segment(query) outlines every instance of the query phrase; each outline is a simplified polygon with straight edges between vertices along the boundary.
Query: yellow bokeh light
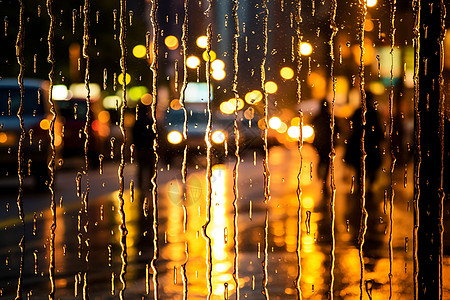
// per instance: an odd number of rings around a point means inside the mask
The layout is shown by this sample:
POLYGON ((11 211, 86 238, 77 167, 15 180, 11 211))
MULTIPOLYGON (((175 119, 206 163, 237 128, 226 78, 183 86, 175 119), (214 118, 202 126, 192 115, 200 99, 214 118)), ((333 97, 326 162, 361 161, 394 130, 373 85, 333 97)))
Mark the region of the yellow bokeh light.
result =
POLYGON ((213 79, 217 80, 219 81, 224 79, 226 75, 225 71, 222 69, 215 69, 217 70, 213 70, 212 75, 213 79))
POLYGON ((364 27, 365 31, 371 32, 369 31, 372 31, 374 28, 374 24, 372 20, 367 19, 365 22, 365 29, 364 27))
POLYGON ((277 129, 275 130, 279 133, 284 133, 286 132, 288 128, 286 124, 283 122, 281 122, 280 127, 277 129))
POLYGON ((143 95, 140 100, 141 100, 141 103, 145 105, 149 105, 152 104, 153 100, 153 96, 151 94, 147 93, 143 95))
POLYGON ((314 134, 314 131, 312 127, 308 125, 304 125, 302 131, 303 135, 303 139, 307 139, 311 138, 314 134))
MULTIPOLYGON (((238 110, 241 110, 244 106, 244 101, 242 99, 238 98, 237 105, 238 110)), ((236 100, 235 98, 231 98, 230 100, 229 98, 229 101, 234 108, 236 108, 236 100)))
POLYGON ((180 132, 176 131, 172 131, 168 133, 167 138, 170 143, 175 144, 179 144, 182 140, 182 134, 180 132))
POLYGON ((229 101, 225 101, 221 103, 219 108, 221 112, 228 115, 232 114, 235 110, 235 106, 230 102, 229 101))
POLYGON ((276 92, 278 88, 277 84, 275 82, 271 81, 267 81, 264 86, 265 90, 268 94, 272 94, 276 93, 276 92))
POLYGON ((283 67, 280 71, 280 73, 281 77, 287 80, 292 79, 294 76, 294 70, 293 72, 292 68, 288 67, 283 67))
POLYGON ((216 58, 217 57, 215 52, 211 50, 211 52, 210 50, 208 55, 208 51, 204 51, 202 55, 203 60, 208 61, 209 61, 213 62, 216 58))
POLYGON ((369 7, 373 7, 377 4, 377 0, 367 0, 367 6, 369 7))
POLYGON ((197 38, 196 43, 198 47, 202 48, 206 48, 208 44, 208 40, 207 36, 201 36, 197 38))
POLYGON ((50 128, 50 124, 49 120, 45 119, 42 119, 40 122, 40 128, 43 130, 48 130, 50 128))
POLYGON ((214 70, 223 70, 225 66, 225 64, 222 60, 218 59, 214 60, 211 64, 211 68, 214 70))
POLYGON ((254 104, 260 102, 263 98, 263 97, 262 93, 258 90, 254 90, 250 92, 248 92, 245 96, 245 102, 247 102, 249 104, 254 104))
POLYGON ((145 46, 143 45, 136 45, 133 49, 132 51, 133 55, 137 58, 144 58, 146 56, 147 52, 147 50, 145 46))
POLYGON ((200 64, 200 59, 198 57, 194 56, 189 56, 186 60, 186 64, 189 68, 193 69, 197 68, 200 64))
POLYGON ((291 119, 291 126, 296 126, 298 127, 300 123, 300 119, 299 117, 295 117, 291 119))
POLYGON ((311 44, 306 42, 302 42, 304 43, 301 43, 300 48, 300 53, 305 56, 309 56, 312 53, 313 49, 311 44))
POLYGON ((314 206, 314 199, 310 197, 304 197, 302 201, 302 204, 303 208, 308 209, 312 209, 314 206))
MULTIPOLYGON (((117 78, 119 84, 122 85, 123 85, 123 73, 120 73, 117 78)), ((127 72, 126 74, 126 84, 128 85, 131 81, 131 77, 127 72)))
POLYGON ((171 50, 176 50, 178 48, 179 44, 177 37, 170 35, 171 36, 167 36, 164 41, 166 46, 171 50))
POLYGON ((281 119, 280 118, 275 116, 275 117, 270 118, 268 122, 269 123, 269 127, 272 129, 276 130, 280 128, 282 123, 281 119))
POLYGON ((298 126, 290 126, 287 131, 289 137, 293 139, 298 139, 300 135, 300 130, 298 126))

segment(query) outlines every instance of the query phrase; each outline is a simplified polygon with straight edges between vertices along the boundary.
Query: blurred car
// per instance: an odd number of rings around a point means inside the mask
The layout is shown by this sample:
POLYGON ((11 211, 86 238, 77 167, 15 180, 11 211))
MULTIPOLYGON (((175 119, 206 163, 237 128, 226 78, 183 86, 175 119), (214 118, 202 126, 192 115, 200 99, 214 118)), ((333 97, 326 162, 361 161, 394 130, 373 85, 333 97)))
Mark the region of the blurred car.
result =
MULTIPOLYGON (((84 132, 87 119, 87 103, 85 98, 74 98, 76 97, 65 100, 61 100, 55 102, 64 127, 62 139, 62 156, 66 158, 69 157, 84 157, 85 151, 85 134, 84 132)), ((91 122, 87 128, 89 137, 88 141, 87 156, 89 161, 89 165, 94 166, 98 166, 99 162, 98 155, 103 152, 104 139, 100 133, 99 128, 100 124, 92 110, 90 110, 89 118, 91 122)))
MULTIPOLYGON (((41 190, 43 190, 49 177, 49 172, 47 166, 51 151, 50 146, 50 137, 48 131, 52 116, 49 112, 48 105, 48 82, 34 79, 24 79, 23 110, 23 119, 25 134, 23 141, 21 143, 23 151, 23 174, 26 176, 30 175, 35 177, 36 187, 41 190)), ((20 120, 17 114, 20 106, 21 98, 19 85, 16 78, 0 79, 0 176, 17 176, 18 168, 18 149, 22 130, 20 124, 20 120)), ((55 144, 57 147, 60 142, 55 136, 55 144)))

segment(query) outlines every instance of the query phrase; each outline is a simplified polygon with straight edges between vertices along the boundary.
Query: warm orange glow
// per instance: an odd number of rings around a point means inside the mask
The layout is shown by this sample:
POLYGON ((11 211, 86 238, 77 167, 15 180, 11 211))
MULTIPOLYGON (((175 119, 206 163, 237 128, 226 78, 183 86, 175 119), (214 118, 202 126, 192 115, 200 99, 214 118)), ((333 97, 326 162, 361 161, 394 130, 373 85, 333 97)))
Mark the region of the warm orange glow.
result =
POLYGON ((278 87, 276 83, 272 81, 267 81, 264 86, 265 90, 268 94, 273 94, 277 92, 278 87))
POLYGON ((282 123, 281 119, 275 116, 275 117, 270 118, 268 122, 269 123, 269 127, 272 129, 276 130, 280 128, 282 123))
POLYGON ((44 130, 48 130, 50 128, 50 124, 49 120, 45 119, 44 119, 40 121, 40 128, 44 130))
POLYGON ((235 107, 232 103, 228 101, 225 101, 220 104, 220 111, 225 114, 229 115, 233 113, 235 111, 235 107))
POLYGON ((237 106, 237 109, 240 110, 244 107, 244 102, 243 100, 239 98, 237 101, 237 105, 236 104, 236 98, 232 98, 230 99, 229 100, 229 101, 234 108, 235 110, 236 106, 237 106))
POLYGON ((98 120, 102 123, 108 123, 110 120, 110 115, 108 111, 103 110, 98 113, 98 120))
POLYGON ((153 96, 151 94, 147 93, 145 94, 141 97, 141 103, 145 105, 149 105, 152 104, 153 100, 153 96))
POLYGON ((245 102, 247 102, 249 104, 254 104, 260 102, 263 98, 263 94, 258 90, 254 90, 250 92, 248 92, 245 96, 245 102))
POLYGON ((280 71, 280 73, 281 77, 287 80, 292 79, 294 76, 294 70, 293 72, 292 68, 288 67, 283 67, 280 71))
POLYGON ((0 132, 0 143, 6 143, 7 139, 7 134, 4 132, 0 132))
POLYGON ((169 36, 167 36, 164 41, 166 46, 171 50, 176 50, 178 48, 179 44, 178 40, 175 36, 171 35, 169 36))
POLYGON ((300 48, 300 53, 305 56, 309 56, 312 53, 313 49, 311 44, 306 42, 302 42, 304 43, 301 43, 300 48))
POLYGON ((170 103, 170 105, 171 109, 176 110, 178 110, 182 108, 182 106, 179 99, 173 99, 170 103))

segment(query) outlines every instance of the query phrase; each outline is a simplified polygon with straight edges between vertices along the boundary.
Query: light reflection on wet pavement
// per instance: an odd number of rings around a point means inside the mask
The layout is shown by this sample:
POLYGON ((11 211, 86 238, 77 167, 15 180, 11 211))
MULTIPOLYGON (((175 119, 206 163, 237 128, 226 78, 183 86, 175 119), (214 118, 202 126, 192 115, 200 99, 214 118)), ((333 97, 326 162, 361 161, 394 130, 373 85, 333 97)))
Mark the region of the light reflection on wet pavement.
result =
MULTIPOLYGON (((250 299, 264 299, 263 290, 266 208, 268 209, 267 288, 271 299, 296 299, 297 255, 297 178, 300 162, 298 150, 275 147, 270 151, 271 201, 265 205, 261 157, 254 163, 253 154, 243 156, 239 172, 238 227, 238 257, 240 297, 250 299)), ((186 185, 182 184, 179 168, 173 164, 168 172, 164 166, 159 171, 159 192, 158 196, 160 257, 157 261, 160 298, 165 299, 182 299, 186 287, 189 299, 204 299, 207 295, 207 242, 201 232, 205 219, 206 180, 204 166, 189 166, 186 185), (186 273, 184 278, 183 269, 184 263, 186 273)), ((56 244, 56 296, 66 299, 82 297, 83 289, 88 289, 91 299, 116 298, 122 287, 119 278, 121 266, 116 191, 90 199, 88 233, 79 225, 78 216, 81 206, 80 202, 64 203, 63 208, 58 208, 56 244), (86 274, 88 285, 84 287, 86 274)), ((314 167, 317 163, 315 153, 308 144, 303 148, 301 231, 300 235, 301 263, 301 292, 304 299, 325 299, 329 293, 331 234, 330 229, 329 194, 320 192, 321 184, 317 179, 314 167)), ((212 172, 212 193, 211 222, 206 232, 212 241, 212 299, 236 298, 233 274, 234 267, 233 184, 232 171, 234 163, 232 158, 223 165, 214 165, 212 172)), ((337 194, 336 199, 336 251, 334 296, 338 298, 351 299, 359 297, 360 271, 357 240, 360 216, 359 197, 351 192, 351 174, 342 161, 342 149, 337 148, 336 165, 337 194)), ((365 270, 364 299, 383 299, 389 295, 389 260, 388 256, 389 212, 384 212, 384 191, 389 185, 389 174, 380 175, 371 193, 367 196, 369 218, 364 251, 365 270)), ((128 250, 127 285, 125 299, 151 298, 153 294, 149 265, 153 254, 152 243, 152 220, 143 216, 143 202, 137 190, 133 203, 127 190, 125 206, 128 233, 127 240, 128 250)), ((413 293, 412 228, 412 184, 403 187, 403 173, 395 174, 397 183, 395 202, 393 288, 395 298, 410 299, 413 293)), ((36 237, 32 235, 33 221, 27 223, 25 291, 32 289, 32 299, 44 298, 48 290, 48 236, 51 223, 46 201, 41 199, 43 215, 36 218, 36 237)), ((4 296, 13 295, 17 278, 19 253, 17 246, 20 227, 4 223, 1 257, 3 273, 0 282, 4 296)), ((133 178, 134 166, 127 166, 126 187, 133 178)), ((444 263, 444 274, 448 273, 448 263, 444 263)), ((10 207, 10 216, 14 215, 14 208, 10 207)), ((91 186, 96 179, 92 175, 91 186)))

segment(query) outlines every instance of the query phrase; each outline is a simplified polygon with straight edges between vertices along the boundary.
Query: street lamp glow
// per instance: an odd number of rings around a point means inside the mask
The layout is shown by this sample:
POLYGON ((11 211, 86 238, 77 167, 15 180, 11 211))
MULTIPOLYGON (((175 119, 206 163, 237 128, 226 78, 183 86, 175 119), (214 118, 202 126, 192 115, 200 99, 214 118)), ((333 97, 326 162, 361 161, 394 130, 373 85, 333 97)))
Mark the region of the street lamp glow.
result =
POLYGON ((293 72, 292 68, 288 67, 283 67, 280 71, 280 73, 281 77, 287 80, 292 79, 294 76, 294 70, 293 72))
POLYGON ((186 64, 188 68, 194 69, 198 67, 200 63, 200 59, 198 57, 194 56, 189 56, 186 60, 186 64))
POLYGON ((239 110, 241 110, 244 106, 244 102, 243 100, 239 98, 237 101, 237 104, 236 104, 236 100, 235 98, 232 98, 228 100, 235 109, 237 105, 237 108, 239 110))
POLYGON ((228 115, 232 114, 235 110, 235 106, 233 106, 233 104, 228 101, 225 101, 220 104, 220 108, 219 106, 221 112, 228 115))
POLYGON ((207 36, 201 36, 197 38, 196 43, 198 47, 203 48, 207 48, 208 43, 208 39, 207 36))
POLYGON ((287 131, 289 137, 293 139, 298 139, 300 136, 300 130, 298 126, 290 126, 287 131))
MULTIPOLYGON (((123 73, 121 73, 119 74, 117 79, 119 84, 122 85, 123 85, 124 81, 123 83, 123 73)), ((128 85, 131 81, 131 77, 127 72, 125 76, 126 80, 126 84, 128 85)))
POLYGON ((179 144, 182 140, 182 136, 180 132, 176 131, 172 131, 168 133, 167 137, 168 141, 172 144, 179 144))
POLYGON ((244 98, 247 103, 252 105, 253 104, 260 102, 263 98, 263 97, 262 93, 258 90, 254 90, 252 91, 247 93, 244 98))
POLYGON ((213 70, 212 75, 212 76, 214 79, 219 81, 224 79, 226 75, 225 71, 222 69, 215 69, 217 70, 213 70))
POLYGON ((165 45, 171 50, 176 50, 178 48, 179 44, 177 37, 170 35, 165 38, 165 45))
POLYGON ((367 7, 373 7, 377 4, 377 0, 367 0, 367 7))
POLYGON ((211 137, 212 141, 217 144, 220 144, 224 142, 225 140, 225 135, 222 131, 218 130, 215 130, 217 131, 214 131, 211 137))
POLYGON ((147 50, 145 46, 143 45, 136 45, 133 49, 132 51, 133 55, 137 58, 144 58, 146 56, 147 50))
POLYGON ((272 94, 276 93, 276 92, 278 88, 277 84, 275 82, 271 81, 267 81, 264 86, 265 90, 268 94, 272 94))
POLYGON ((211 50, 211 52, 210 50, 208 54, 208 51, 204 51, 202 55, 203 60, 208 61, 209 61, 213 62, 216 58, 216 54, 215 52, 211 50))
POLYGON ((270 128, 275 130, 279 129, 282 125, 282 123, 281 119, 275 116, 271 118, 270 118, 268 123, 270 128))
POLYGON ((225 66, 225 64, 222 60, 218 59, 214 60, 211 64, 211 68, 214 70, 223 70, 225 66))
POLYGON ((309 56, 312 53, 313 49, 311 44, 306 42, 302 42, 304 43, 301 43, 300 48, 300 53, 305 56, 309 56))

